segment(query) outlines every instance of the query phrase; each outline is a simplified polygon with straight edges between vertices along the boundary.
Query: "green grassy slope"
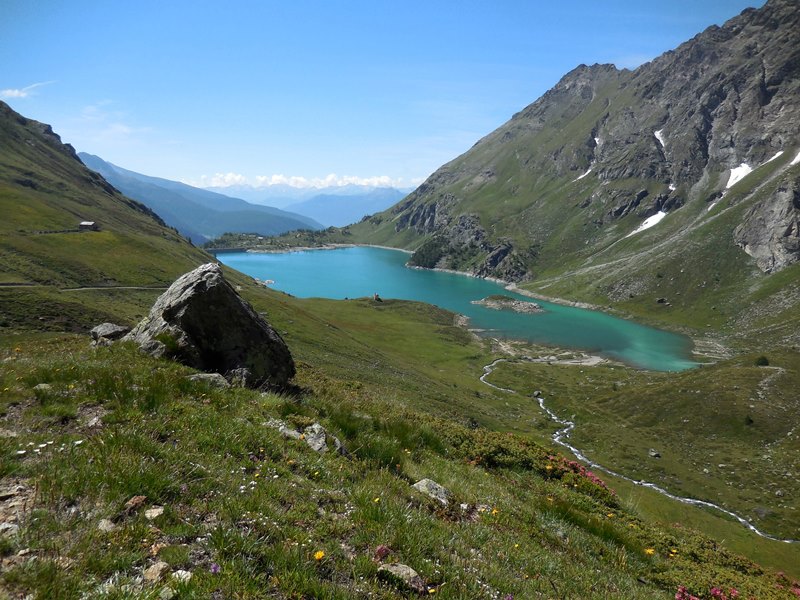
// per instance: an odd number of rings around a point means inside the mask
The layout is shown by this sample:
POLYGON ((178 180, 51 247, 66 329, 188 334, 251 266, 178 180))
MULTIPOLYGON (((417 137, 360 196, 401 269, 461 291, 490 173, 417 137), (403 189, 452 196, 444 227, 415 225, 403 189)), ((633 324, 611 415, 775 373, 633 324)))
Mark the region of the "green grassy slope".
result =
POLYGON ((18 435, 0 438, 0 463, 3 480, 30 490, 33 506, 18 535, 4 540, 2 586, 8 593, 70 598, 129 585, 127 597, 148 598, 169 585, 186 597, 205 597, 214 592, 236 597, 407 597, 396 586, 379 580, 374 552, 381 543, 392 550, 386 561, 404 562, 418 570, 431 590, 444 598, 506 597, 571 597, 668 598, 683 584, 706 598, 712 586, 730 587, 759 598, 790 597, 791 581, 735 556, 719 544, 682 527, 660 525, 642 518, 640 508, 612 495, 537 444, 522 437, 466 427, 446 414, 466 412, 487 423, 508 414, 503 400, 487 387, 484 397, 476 397, 477 377, 463 378, 485 350, 475 343, 452 343, 463 334, 424 306, 399 304, 375 309, 366 301, 352 301, 341 318, 335 302, 318 302, 340 320, 327 323, 324 307, 263 295, 256 308, 267 311, 280 329, 290 321, 295 328, 286 332, 298 363, 301 396, 291 397, 236 389, 224 392, 184 379, 191 371, 169 362, 146 358, 128 345, 91 349, 84 338, 21 336, 2 339, 3 426, 18 435), (284 440, 264 422, 278 417, 300 427, 318 421, 343 440, 353 456, 317 455, 301 441, 284 440), (469 508, 443 510, 408 486, 426 476, 448 487, 469 508), (136 578, 158 560, 194 574, 189 582, 137 583, 136 578), (405 329, 421 360, 373 340, 392 327, 405 329), (102 518, 113 519, 135 494, 148 497, 141 511, 116 517, 113 531, 98 530, 102 518), (163 505, 165 513, 150 520, 143 509, 163 505))
MULTIPOLYGON (((88 319, 81 317, 81 312, 89 309, 79 294, 59 291, 67 288, 120 286, 131 287, 166 287, 177 275, 209 260, 209 256, 186 241, 142 205, 121 195, 98 176, 84 167, 70 147, 64 146, 48 126, 26 119, 0 103, 0 209, 4 216, 0 224, 0 319, 8 325, 20 325, 36 318, 38 327, 53 323, 56 328, 85 326, 88 319), (77 232, 80 221, 95 221, 101 230, 77 232), (41 315, 30 309, 40 305, 41 315)), ((94 318, 110 313, 118 300, 93 305, 94 318)))

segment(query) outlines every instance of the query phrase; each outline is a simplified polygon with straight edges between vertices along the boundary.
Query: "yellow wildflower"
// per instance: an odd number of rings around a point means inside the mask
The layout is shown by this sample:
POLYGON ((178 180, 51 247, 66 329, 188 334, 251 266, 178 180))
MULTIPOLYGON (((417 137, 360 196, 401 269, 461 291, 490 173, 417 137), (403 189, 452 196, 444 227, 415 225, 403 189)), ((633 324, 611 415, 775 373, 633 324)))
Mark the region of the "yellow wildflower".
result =
POLYGON ((644 551, 646 555, 651 556, 655 554, 655 549, 653 548, 646 548, 644 551))
POLYGON ((493 508, 491 512, 492 515, 497 515, 499 512, 500 511, 496 508, 493 508))
POLYGON ((319 550, 314 553, 314 560, 319 561, 323 559, 325 555, 325 551, 319 550))
POLYGON ((379 503, 380 501, 380 497, 375 497, 373 500, 374 503, 379 503))

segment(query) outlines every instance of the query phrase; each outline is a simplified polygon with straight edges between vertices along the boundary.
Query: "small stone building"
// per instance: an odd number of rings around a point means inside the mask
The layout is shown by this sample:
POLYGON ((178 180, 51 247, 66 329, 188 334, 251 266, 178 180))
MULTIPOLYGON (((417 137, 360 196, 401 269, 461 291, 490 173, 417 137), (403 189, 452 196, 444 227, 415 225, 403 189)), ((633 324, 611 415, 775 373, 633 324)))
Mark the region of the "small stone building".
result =
POLYGON ((99 227, 96 222, 92 221, 83 221, 79 223, 79 230, 84 231, 99 231, 99 227))

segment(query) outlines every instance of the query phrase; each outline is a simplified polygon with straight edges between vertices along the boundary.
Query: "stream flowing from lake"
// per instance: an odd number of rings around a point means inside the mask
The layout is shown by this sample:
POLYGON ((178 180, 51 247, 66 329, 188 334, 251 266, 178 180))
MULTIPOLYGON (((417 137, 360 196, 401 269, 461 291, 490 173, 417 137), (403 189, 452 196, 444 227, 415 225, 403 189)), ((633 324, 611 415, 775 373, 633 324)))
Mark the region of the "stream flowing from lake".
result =
MULTIPOLYGON (((793 544, 799 540, 779 538, 766 533, 758 529, 749 521, 743 517, 721 506, 708 501, 689 497, 679 496, 654 483, 639 479, 632 478, 590 459, 579 449, 569 442, 569 437, 575 426, 575 422, 559 417, 545 405, 545 398, 540 395, 536 398, 541 410, 554 422, 561 427, 552 434, 552 440, 556 443, 567 449, 580 461, 593 468, 628 482, 634 485, 649 489, 678 502, 693 506, 715 510, 726 515, 760 537, 774 541, 793 544)), ((517 395, 517 390, 501 387, 491 383, 486 379, 491 375, 498 364, 505 362, 510 363, 518 361, 527 363, 530 359, 523 358, 514 360, 504 359, 498 359, 483 367, 484 373, 479 378, 482 383, 499 391, 517 395)))
POLYGON ((506 289, 499 283, 455 273, 409 268, 404 266, 409 256, 407 252, 377 247, 358 246, 323 250, 301 250, 277 253, 235 252, 217 254, 218 260, 252 277, 271 282, 269 286, 301 298, 318 297, 337 299, 371 297, 377 292, 381 297, 422 301, 467 316, 470 320, 470 327, 487 336, 519 340, 594 353, 641 368, 662 371, 678 371, 697 366, 691 359, 692 342, 688 337, 645 326, 600 312, 533 299, 506 289), (473 302, 497 294, 539 304, 545 312, 533 314, 491 309, 473 302))

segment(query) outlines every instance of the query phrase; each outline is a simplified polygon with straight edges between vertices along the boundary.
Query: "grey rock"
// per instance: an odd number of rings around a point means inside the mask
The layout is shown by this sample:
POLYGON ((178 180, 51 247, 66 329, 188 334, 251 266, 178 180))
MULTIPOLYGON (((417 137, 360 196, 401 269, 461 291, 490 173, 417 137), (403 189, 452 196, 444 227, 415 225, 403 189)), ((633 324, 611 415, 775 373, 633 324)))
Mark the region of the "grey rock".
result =
POLYGON ((159 593, 159 600, 171 600, 176 597, 177 592, 169 586, 164 586, 159 593))
POLYGON ((132 329, 128 327, 106 322, 94 327, 90 332, 94 345, 100 345, 120 339, 128 333, 132 329))
POLYGON ((201 266, 177 279, 164 294, 158 298, 147 317, 142 321, 123 339, 135 342, 146 352, 157 357, 166 356, 202 371, 243 376, 248 387, 285 386, 295 373, 295 366, 290 351, 281 337, 233 288, 224 278, 219 264, 210 263, 201 266))
POLYGON ((271 419, 265 423, 267 426, 277 430, 286 438, 295 439, 304 439, 309 446, 318 453, 323 453, 328 452, 332 444, 334 452, 343 456, 348 456, 348 451, 338 438, 327 432, 323 426, 318 423, 315 423, 305 428, 302 433, 300 431, 290 428, 284 421, 277 419, 271 419))
POLYGON ((244 367, 233 369, 226 375, 231 385, 235 387, 247 387, 247 382, 252 379, 252 372, 248 369, 244 367))
POLYGON ((378 577, 399 587, 410 590, 419 594, 423 594, 427 592, 427 588, 424 581, 414 569, 406 565, 399 563, 381 565, 378 569, 378 577))
POLYGON ((151 521, 162 515, 164 512, 164 507, 160 506, 155 506, 151 508, 146 510, 145 510, 144 514, 146 519, 151 521))
POLYGON ((172 578, 179 582, 185 583, 191 580, 193 575, 190 571, 182 570, 177 570, 172 574, 172 578))
POLYGON ((325 429, 318 423, 315 423, 305 429, 304 432, 305 440, 309 447, 319 453, 328 452, 327 437, 325 429))
POLYGON ((231 384, 223 376, 218 373, 197 373, 187 377, 188 380, 193 381, 200 381, 206 383, 212 387, 224 389, 230 388, 231 384))
POLYGON ((102 519, 98 524, 98 529, 104 533, 108 533, 113 531, 117 529, 117 525, 113 521, 109 519, 102 519))
POLYGON ((774 194, 755 205, 746 214, 743 221, 734 231, 733 235, 735 243, 756 260, 757 266, 766 273, 776 272, 800 260, 800 175, 782 183, 774 194))
POLYGON ((412 487, 436 501, 445 506, 449 504, 451 496, 450 491, 431 479, 425 478, 412 485, 412 487))
POLYGON ((50 384, 45 383, 41 383, 34 386, 33 389, 34 392, 47 392, 51 391, 52 387, 50 384))
POLYGON ((333 446, 333 451, 338 454, 343 455, 347 455, 347 450, 338 438, 327 432, 319 423, 315 423, 303 430, 306 443, 313 449, 319 453, 323 453, 329 451, 329 441, 333 446))
POLYGON ((266 424, 267 426, 272 428, 278 430, 281 435, 286 438, 293 439, 300 439, 302 434, 298 431, 287 426, 286 422, 276 419, 270 419, 266 424))
POLYGON ((19 530, 19 526, 14 523, 1 522, 0 525, 0 537, 5 536, 13 536, 17 534, 19 530))
POLYGON ((648 452, 648 455, 652 458, 661 458, 661 457, 660 453, 656 450, 651 448, 648 452))

